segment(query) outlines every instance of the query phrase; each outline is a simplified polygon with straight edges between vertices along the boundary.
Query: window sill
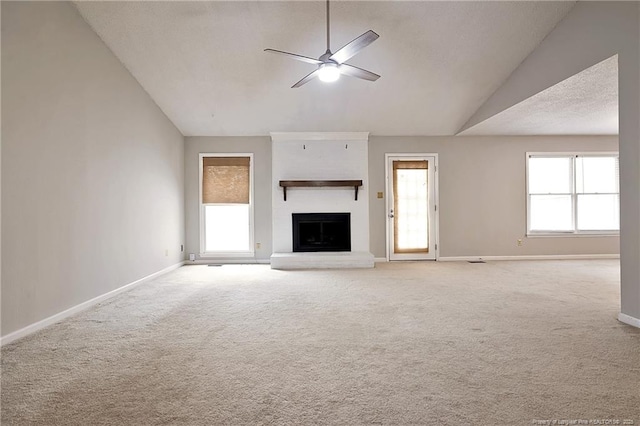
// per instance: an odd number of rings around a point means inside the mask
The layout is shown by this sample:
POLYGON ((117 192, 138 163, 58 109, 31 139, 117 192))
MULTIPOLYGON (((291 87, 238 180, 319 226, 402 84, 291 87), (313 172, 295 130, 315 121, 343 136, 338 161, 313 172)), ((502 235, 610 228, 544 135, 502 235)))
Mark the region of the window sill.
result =
POLYGON ((246 252, 212 252, 200 253, 199 256, 201 258, 206 258, 210 259, 215 258, 242 258, 255 257, 255 251, 248 251, 246 252))
POLYGON ((572 238, 576 237, 580 238, 589 237, 619 237, 620 233, 600 233, 596 232, 590 233, 589 232, 575 233, 566 232, 566 233, 561 232, 553 233, 530 233, 526 234, 526 238, 572 238))

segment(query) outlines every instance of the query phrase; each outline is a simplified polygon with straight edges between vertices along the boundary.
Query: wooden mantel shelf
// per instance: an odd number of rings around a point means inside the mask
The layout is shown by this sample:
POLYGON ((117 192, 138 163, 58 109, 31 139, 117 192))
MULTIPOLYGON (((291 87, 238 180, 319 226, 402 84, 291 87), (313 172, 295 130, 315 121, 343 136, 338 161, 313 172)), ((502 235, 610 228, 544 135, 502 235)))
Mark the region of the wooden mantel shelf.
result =
POLYGON ((285 202, 287 199, 287 188, 294 187, 354 187, 355 191, 355 199, 357 202, 358 196, 358 188, 363 185, 363 180, 281 180, 278 185, 283 188, 285 202))

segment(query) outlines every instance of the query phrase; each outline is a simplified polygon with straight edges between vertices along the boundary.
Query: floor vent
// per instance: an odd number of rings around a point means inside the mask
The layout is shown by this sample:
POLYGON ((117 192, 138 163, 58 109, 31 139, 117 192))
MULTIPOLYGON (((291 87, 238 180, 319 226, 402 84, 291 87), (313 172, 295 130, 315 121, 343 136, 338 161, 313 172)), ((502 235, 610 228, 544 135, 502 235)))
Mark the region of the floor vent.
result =
POLYGON ((220 267, 223 265, 219 264, 209 264, 206 266, 211 267, 220 267))
POLYGON ((485 261, 481 260, 476 260, 472 261, 468 261, 468 263, 477 264, 482 264, 486 263, 485 261))

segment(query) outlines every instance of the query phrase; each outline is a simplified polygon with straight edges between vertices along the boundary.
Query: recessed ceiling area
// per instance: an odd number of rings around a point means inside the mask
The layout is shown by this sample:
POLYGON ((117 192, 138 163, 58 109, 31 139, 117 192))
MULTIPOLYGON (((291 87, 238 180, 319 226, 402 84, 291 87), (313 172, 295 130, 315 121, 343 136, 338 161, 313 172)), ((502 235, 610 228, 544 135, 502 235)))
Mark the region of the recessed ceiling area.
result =
POLYGON ((460 133, 460 135, 618 135, 618 56, 615 55, 551 87, 460 133))
POLYGON ((370 82, 344 76, 332 85, 313 81, 298 89, 290 89, 291 85, 313 70, 315 66, 263 52, 266 47, 318 58, 325 51, 325 2, 304 2, 75 2, 81 14, 185 136, 265 135, 275 131, 366 131, 380 135, 453 135, 573 7, 574 2, 331 2, 331 35, 333 52, 370 28, 381 37, 347 63, 381 74, 379 81, 370 82))

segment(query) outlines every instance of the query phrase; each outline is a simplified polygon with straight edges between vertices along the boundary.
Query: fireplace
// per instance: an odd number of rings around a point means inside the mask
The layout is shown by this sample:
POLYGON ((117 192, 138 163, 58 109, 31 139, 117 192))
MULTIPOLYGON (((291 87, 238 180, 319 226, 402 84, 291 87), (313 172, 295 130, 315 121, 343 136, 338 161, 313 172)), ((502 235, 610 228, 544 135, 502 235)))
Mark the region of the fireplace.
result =
POLYGON ((333 252, 342 251, 351 251, 350 213, 292 213, 293 235, 293 252, 322 252, 329 251, 333 252))
POLYGON ((303 133, 271 133, 272 175, 272 253, 270 260, 272 269, 322 269, 345 268, 374 268, 374 256, 370 251, 369 230, 369 196, 361 196, 370 191, 368 154, 369 150, 368 136, 367 132, 307 132, 303 133), (351 181, 349 186, 324 187, 327 181, 334 185, 335 181, 351 181), (357 200, 354 193, 356 185, 359 189, 357 200), (288 185, 286 202, 283 191, 288 185), (320 215, 309 215, 313 211, 320 215))

